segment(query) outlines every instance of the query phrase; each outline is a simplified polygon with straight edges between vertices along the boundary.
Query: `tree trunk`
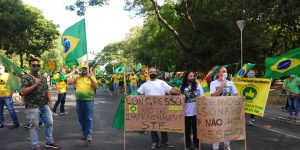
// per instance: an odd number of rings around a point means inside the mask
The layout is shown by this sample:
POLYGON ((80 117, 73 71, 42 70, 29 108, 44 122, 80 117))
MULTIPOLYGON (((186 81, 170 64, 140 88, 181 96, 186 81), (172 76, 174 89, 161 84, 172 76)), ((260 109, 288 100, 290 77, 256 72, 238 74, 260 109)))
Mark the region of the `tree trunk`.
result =
POLYGON ((20 58, 20 66, 23 70, 23 53, 22 52, 19 54, 20 58))

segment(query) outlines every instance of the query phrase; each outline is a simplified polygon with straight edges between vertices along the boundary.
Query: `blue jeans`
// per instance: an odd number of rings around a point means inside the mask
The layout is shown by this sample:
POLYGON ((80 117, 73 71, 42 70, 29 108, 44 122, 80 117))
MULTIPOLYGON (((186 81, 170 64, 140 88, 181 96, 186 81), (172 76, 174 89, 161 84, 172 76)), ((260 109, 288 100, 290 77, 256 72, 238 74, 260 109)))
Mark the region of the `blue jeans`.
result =
POLYGON ((130 85, 130 88, 131 92, 137 91, 137 86, 134 86, 130 85))
POLYGON ((15 123, 13 124, 18 124, 19 122, 17 116, 17 115, 13 106, 13 102, 12 97, 0 97, 0 124, 3 124, 4 122, 4 115, 3 117, 4 105, 5 105, 10 115, 12 120, 15 123))
POLYGON ((39 123, 40 119, 45 125, 45 129, 46 143, 50 144, 54 143, 52 135, 53 129, 53 122, 52 113, 48 105, 44 105, 37 108, 26 108, 26 115, 28 120, 31 125, 30 129, 29 130, 31 142, 32 147, 35 148, 39 146, 39 141, 38 132, 37 128, 39 127, 39 123))
POLYGON ((118 92, 119 84, 120 83, 113 83, 113 88, 114 92, 118 92))
POLYGON ((76 100, 76 108, 79 122, 81 126, 82 130, 84 136, 90 136, 92 135, 93 117, 93 100, 76 100))
POLYGON ((289 113, 291 117, 293 113, 293 107, 294 105, 295 114, 296 118, 298 116, 299 106, 299 96, 297 96, 297 97, 293 99, 291 98, 288 99, 289 107, 289 113))
POLYGON ((59 104, 60 104, 60 113, 64 113, 65 112, 64 105, 65 107, 66 93, 59 93, 58 96, 58 98, 53 108, 53 112, 56 112, 56 110, 59 104))

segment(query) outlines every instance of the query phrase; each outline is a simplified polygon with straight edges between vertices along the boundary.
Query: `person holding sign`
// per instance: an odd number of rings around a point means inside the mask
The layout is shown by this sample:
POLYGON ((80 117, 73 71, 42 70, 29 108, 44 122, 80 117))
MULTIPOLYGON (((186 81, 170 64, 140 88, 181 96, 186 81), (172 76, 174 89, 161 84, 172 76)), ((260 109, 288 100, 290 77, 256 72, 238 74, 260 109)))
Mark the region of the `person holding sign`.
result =
MULTIPOLYGON (((159 79, 157 79, 157 72, 156 68, 152 67, 149 70, 149 72, 150 80, 140 86, 140 87, 137 91, 139 94, 143 94, 153 96, 163 96, 167 93, 175 94, 177 95, 181 93, 167 84, 166 82, 159 79)), ((161 132, 162 139, 160 143, 160 140, 157 131, 151 131, 151 136, 153 144, 151 147, 152 149, 156 149, 160 147, 160 145, 167 148, 173 148, 174 146, 169 143, 168 140, 168 136, 167 132, 161 132)))
POLYGON ((197 121, 196 114, 197 116, 197 111, 196 107, 197 107, 196 101, 196 97, 199 96, 204 96, 204 93, 202 88, 196 81, 194 72, 188 71, 187 71, 183 78, 183 80, 182 84, 180 88, 180 92, 186 96, 185 101, 185 136, 186 150, 190 150, 192 146, 191 135, 191 129, 193 132, 193 144, 195 148, 195 150, 198 150, 199 146, 199 141, 197 137, 197 121))
MULTIPOLYGON (((254 126, 255 118, 254 120, 255 116, 254 114, 250 114, 250 120, 248 122, 249 126, 254 126)), ((251 69, 247 74, 247 77, 250 78, 255 78, 255 71, 251 69)))
POLYGON ((294 120, 297 120, 298 112, 299 103, 298 101, 299 95, 298 97, 299 92, 299 88, 298 87, 300 83, 300 82, 299 78, 294 75, 290 75, 290 77, 288 79, 284 80, 283 88, 287 93, 288 97, 289 109, 289 119, 292 119, 293 111, 293 106, 294 104, 295 113, 294 120))
MULTIPOLYGON (((228 76, 227 70, 225 67, 221 66, 218 70, 217 73, 217 79, 216 79, 210 83, 210 90, 211 96, 237 96, 238 94, 235 86, 232 81, 227 80, 228 76)), ((231 150, 230 145, 230 141, 224 141, 224 150, 231 150)), ((218 150, 219 148, 219 142, 213 142, 213 150, 218 150)))

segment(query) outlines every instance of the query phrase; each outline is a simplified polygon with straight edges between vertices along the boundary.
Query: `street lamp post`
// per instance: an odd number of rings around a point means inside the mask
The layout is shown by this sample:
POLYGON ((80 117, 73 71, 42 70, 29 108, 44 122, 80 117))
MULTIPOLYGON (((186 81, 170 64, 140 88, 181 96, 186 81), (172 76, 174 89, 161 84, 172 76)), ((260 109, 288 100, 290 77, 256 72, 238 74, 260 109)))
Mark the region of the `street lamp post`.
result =
POLYGON ((246 24, 246 21, 244 20, 239 20, 236 22, 240 30, 241 36, 240 35, 241 39, 241 67, 242 69, 243 61, 243 33, 242 35, 243 31, 243 30, 246 24))

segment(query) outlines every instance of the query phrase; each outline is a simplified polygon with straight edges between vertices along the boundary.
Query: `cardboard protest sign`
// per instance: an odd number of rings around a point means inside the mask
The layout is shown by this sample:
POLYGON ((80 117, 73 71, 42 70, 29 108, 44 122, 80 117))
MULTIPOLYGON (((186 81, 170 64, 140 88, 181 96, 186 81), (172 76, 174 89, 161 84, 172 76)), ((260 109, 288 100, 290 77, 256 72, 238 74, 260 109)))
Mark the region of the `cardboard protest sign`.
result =
POLYGON ((246 136, 245 125, 244 101, 244 97, 240 96, 213 96, 211 97, 197 97, 197 136, 200 141, 215 142, 220 142, 238 140, 244 140, 246 136))
POLYGON ((126 97, 125 102, 125 131, 160 131, 173 132, 184 133, 184 96, 145 96, 140 95, 138 96, 130 96, 126 97))
POLYGON ((252 114, 263 117, 270 89, 271 84, 271 80, 270 79, 256 78, 234 78, 233 81, 236 87, 239 94, 245 96, 246 99, 245 104, 245 112, 251 114, 252 114))

